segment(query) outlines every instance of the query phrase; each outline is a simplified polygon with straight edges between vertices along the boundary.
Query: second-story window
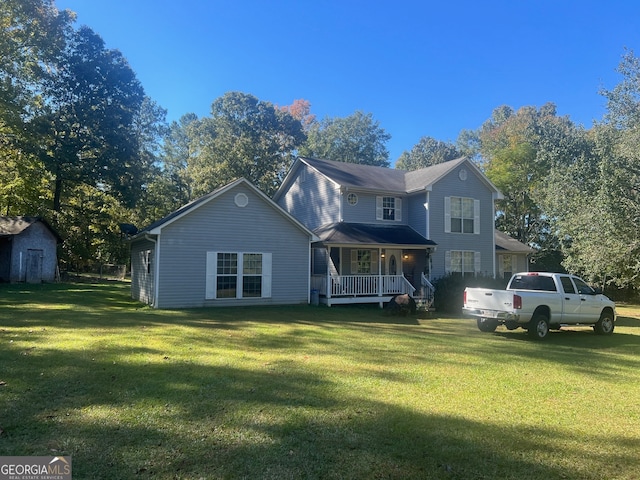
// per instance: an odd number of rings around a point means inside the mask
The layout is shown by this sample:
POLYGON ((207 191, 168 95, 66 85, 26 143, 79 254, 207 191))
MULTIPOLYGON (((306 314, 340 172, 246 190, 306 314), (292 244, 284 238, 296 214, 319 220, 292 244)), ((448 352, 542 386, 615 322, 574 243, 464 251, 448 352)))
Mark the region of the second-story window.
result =
POLYGON ((445 197, 445 232, 449 233, 480 234, 479 215, 479 207, 480 203, 477 199, 462 197, 445 197))
POLYGON ((376 219, 378 220, 401 221, 402 216, 401 209, 401 199, 397 197, 387 196, 378 196, 376 199, 376 219))

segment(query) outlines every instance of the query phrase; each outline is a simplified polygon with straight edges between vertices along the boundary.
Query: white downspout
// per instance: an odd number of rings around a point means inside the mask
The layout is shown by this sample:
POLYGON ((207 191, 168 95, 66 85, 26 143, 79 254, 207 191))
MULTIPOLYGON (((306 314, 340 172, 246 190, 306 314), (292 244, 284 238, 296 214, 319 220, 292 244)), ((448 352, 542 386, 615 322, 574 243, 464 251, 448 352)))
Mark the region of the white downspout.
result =
POLYGON ((496 195, 495 192, 492 196, 492 231, 491 229, 492 235, 492 250, 493 272, 493 278, 496 279, 496 249, 495 244, 496 246, 495 239, 495 209, 496 195))
POLYGON ((147 234, 145 234, 145 239, 155 244, 154 252, 153 277, 154 275, 153 295, 152 308, 158 308, 158 301, 159 279, 159 267, 160 249, 160 245, 158 241, 147 234))

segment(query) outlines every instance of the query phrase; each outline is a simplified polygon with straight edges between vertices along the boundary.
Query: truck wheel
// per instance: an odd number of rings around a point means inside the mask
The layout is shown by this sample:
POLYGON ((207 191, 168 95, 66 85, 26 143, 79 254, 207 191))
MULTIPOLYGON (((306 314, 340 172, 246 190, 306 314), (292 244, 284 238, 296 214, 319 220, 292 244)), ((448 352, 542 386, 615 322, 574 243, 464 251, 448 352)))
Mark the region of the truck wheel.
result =
POLYGON ((604 335, 608 335, 613 333, 614 329, 614 321, 613 314, 607 311, 602 313, 598 321, 593 327, 596 334, 604 335))
POLYGON ((532 317, 529 324, 528 331, 529 336, 537 340, 541 340, 547 337, 549 330, 549 322, 547 317, 544 314, 538 313, 532 317))
POLYGON ((498 323, 496 320, 483 318, 478 318, 477 321, 477 325, 479 330, 483 332, 488 332, 490 333, 495 331, 498 325, 498 323))

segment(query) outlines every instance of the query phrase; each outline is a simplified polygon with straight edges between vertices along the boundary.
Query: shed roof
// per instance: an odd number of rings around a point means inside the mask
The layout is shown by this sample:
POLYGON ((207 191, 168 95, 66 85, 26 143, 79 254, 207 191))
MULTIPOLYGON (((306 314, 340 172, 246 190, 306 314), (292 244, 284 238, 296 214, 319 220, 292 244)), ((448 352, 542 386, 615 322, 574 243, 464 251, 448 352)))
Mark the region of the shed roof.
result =
POLYGON ((39 222, 46 226, 49 229, 56 239, 58 243, 62 242, 62 239, 56 231, 42 218, 38 216, 0 216, 0 237, 9 237, 19 235, 34 224, 39 222))

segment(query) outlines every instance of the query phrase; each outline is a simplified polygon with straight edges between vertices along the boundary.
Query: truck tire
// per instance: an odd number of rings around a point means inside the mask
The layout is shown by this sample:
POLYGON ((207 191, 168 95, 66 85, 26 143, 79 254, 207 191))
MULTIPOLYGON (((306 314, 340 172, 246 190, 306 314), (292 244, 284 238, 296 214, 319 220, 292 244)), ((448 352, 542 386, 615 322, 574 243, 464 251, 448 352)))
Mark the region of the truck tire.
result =
POLYGON ((479 330, 483 332, 488 332, 490 333, 495 331, 498 325, 497 321, 493 319, 482 318, 478 318, 477 321, 477 325, 479 330))
POLYGON ((610 311, 606 311, 601 314, 600 318, 596 324, 594 324, 593 328, 596 334, 603 335, 609 335, 613 333, 615 327, 613 315, 610 311))
POLYGON ((543 314, 539 313, 535 313, 530 321, 528 328, 528 333, 530 337, 536 340, 542 340, 546 338, 549 332, 549 321, 547 316, 543 314))

